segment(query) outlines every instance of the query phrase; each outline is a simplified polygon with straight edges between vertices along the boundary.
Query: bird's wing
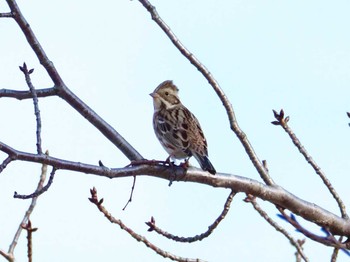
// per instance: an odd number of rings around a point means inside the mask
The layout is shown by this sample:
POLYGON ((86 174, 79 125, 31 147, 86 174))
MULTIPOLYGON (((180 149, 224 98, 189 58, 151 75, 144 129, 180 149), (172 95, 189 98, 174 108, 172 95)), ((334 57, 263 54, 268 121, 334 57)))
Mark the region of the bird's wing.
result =
POLYGON ((186 116, 188 127, 188 133, 190 144, 190 150, 195 154, 203 156, 208 156, 207 143, 206 139, 199 123, 199 122, 195 116, 186 108, 185 108, 184 112, 186 116))
POLYGON ((163 141, 177 149, 181 150, 184 152, 186 152, 190 144, 189 141, 189 134, 188 136, 189 125, 187 124, 187 120, 181 108, 174 108, 176 109, 166 111, 158 114, 154 120, 155 122, 155 126, 158 130, 160 137, 163 141))

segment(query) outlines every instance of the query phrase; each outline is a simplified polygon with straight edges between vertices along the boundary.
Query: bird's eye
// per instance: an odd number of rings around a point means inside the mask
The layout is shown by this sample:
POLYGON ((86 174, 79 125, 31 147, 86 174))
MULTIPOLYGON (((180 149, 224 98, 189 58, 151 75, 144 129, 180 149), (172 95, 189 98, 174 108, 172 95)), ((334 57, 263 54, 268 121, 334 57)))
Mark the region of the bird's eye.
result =
POLYGON ((170 94, 167 92, 165 92, 165 95, 168 96, 170 94))

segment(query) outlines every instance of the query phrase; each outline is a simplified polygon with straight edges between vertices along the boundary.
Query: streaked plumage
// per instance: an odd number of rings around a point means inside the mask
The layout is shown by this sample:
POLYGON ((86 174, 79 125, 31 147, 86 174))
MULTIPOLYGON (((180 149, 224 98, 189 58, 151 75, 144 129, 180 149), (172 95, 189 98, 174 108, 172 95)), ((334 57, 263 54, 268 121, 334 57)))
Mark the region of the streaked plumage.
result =
POLYGON ((207 142, 197 119, 181 102, 178 96, 178 88, 174 85, 172 81, 169 80, 162 83, 150 94, 153 99, 154 106, 153 125, 155 133, 158 139, 171 158, 182 159, 194 156, 199 163, 202 169, 214 174, 216 173, 215 169, 208 158, 207 142))

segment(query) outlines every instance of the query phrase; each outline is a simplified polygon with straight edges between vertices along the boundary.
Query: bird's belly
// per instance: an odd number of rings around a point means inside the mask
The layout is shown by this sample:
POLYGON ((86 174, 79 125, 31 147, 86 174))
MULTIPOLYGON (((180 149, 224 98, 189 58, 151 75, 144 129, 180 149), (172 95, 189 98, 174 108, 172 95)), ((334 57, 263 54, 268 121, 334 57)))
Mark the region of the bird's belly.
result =
POLYGON ((172 158, 181 159, 187 158, 189 155, 182 150, 178 149, 171 145, 167 144, 165 144, 161 143, 163 147, 166 151, 172 158))

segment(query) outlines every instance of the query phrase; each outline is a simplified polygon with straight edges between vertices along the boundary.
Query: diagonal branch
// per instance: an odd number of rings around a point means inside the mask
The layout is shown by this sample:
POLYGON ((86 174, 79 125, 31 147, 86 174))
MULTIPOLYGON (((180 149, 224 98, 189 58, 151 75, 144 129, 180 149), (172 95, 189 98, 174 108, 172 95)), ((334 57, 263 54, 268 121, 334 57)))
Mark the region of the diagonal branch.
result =
MULTIPOLYGON (((331 258, 331 262, 336 262, 338 257, 339 251, 340 249, 336 247, 333 249, 333 252, 331 258)), ((341 242, 342 242, 343 238, 342 236, 336 241, 341 242)))
POLYGON ((289 117, 285 117, 283 109, 278 114, 274 109, 273 111, 275 117, 277 121, 272 122, 272 124, 281 126, 284 130, 289 136, 294 144, 298 149, 300 153, 304 156, 305 160, 311 165, 314 170, 319 176, 328 189, 331 194, 338 204, 341 214, 343 218, 348 219, 349 217, 346 211, 346 208, 344 203, 329 180, 326 175, 310 155, 292 130, 288 125, 289 117))
POLYGON ((11 161, 13 161, 12 157, 10 156, 9 156, 1 163, 0 168, 0 173, 2 172, 11 161))
POLYGON ((326 231, 327 237, 323 237, 315 234, 303 227, 296 219, 293 213, 290 216, 286 214, 285 210, 282 208, 278 208, 281 214, 283 214, 279 216, 284 219, 288 222, 293 226, 294 226, 297 231, 301 233, 305 236, 317 242, 324 244, 324 245, 342 249, 349 249, 349 247, 346 243, 342 243, 337 240, 329 231, 328 228, 322 228, 325 233, 326 231))
MULTIPOLYGON (((36 205, 37 199, 37 197, 33 197, 31 203, 24 216, 14 236, 13 240, 10 245, 9 248, 8 252, 6 253, 2 251, 1 254, 9 261, 14 261, 14 251, 18 242, 18 240, 22 231, 23 230, 22 225, 27 224, 28 220, 36 205), (7 253, 7 256, 3 255, 7 253)), ((39 190, 42 188, 46 178, 47 170, 47 165, 43 163, 42 167, 40 179, 37 186, 37 190, 39 190)), ((47 150, 45 154, 49 154, 47 150)))
POLYGON ((159 234, 169 239, 179 242, 187 243, 191 243, 196 241, 200 241, 212 234, 213 232, 219 224, 226 216, 230 208, 230 206, 234 196, 236 195, 236 192, 232 190, 227 199, 225 203, 223 211, 221 213, 213 223, 209 226, 207 231, 193 237, 180 237, 169 233, 156 226, 154 217, 151 217, 151 221, 145 223, 149 226, 148 232, 149 231, 153 231, 153 230, 159 234))
POLYGON ((119 133, 88 106, 67 87, 52 62, 50 61, 31 28, 29 24, 24 17, 15 0, 6 0, 9 6, 14 19, 22 31, 31 47, 39 60, 40 63, 46 70, 53 82, 58 96, 63 99, 75 109, 104 135, 108 139, 121 150, 126 157, 130 160, 138 160, 143 159, 140 153, 127 142, 119 133))
POLYGON ((12 262, 16 261, 14 259, 14 258, 13 254, 10 254, 1 249, 0 250, 0 255, 4 257, 7 261, 12 262))
POLYGON ((296 249, 298 253, 303 259, 306 262, 310 261, 309 260, 304 253, 302 248, 299 242, 292 237, 289 233, 269 216, 260 206, 257 202, 255 196, 250 195, 246 195, 248 196, 243 200, 246 202, 251 203, 256 211, 273 227, 278 231, 284 235, 296 249))
POLYGON ((34 34, 29 24, 24 17, 20 9, 15 0, 6 0, 8 5, 10 8, 12 16, 19 26, 24 34, 28 42, 34 51, 38 58, 40 63, 44 67, 56 86, 64 85, 63 81, 53 64, 48 58, 41 45, 34 34))
POLYGON ((154 6, 147 0, 138 0, 147 10, 151 15, 152 18, 164 32, 172 42, 179 51, 197 68, 207 80, 213 88, 216 93, 221 101, 227 113, 230 125, 230 127, 237 136, 242 144, 250 159, 263 180, 267 185, 272 185, 275 183, 265 170, 262 164, 250 143, 246 135, 239 126, 235 116, 233 108, 225 93, 221 88, 219 84, 212 75, 206 67, 198 60, 196 56, 192 53, 183 45, 170 28, 162 19, 159 15, 154 6))
POLYGON ((157 246, 152 243, 143 236, 140 235, 135 232, 130 228, 125 225, 121 220, 114 217, 108 211, 102 204, 103 202, 103 197, 102 199, 98 199, 97 192, 95 188, 94 188, 90 190, 91 194, 91 198, 89 198, 90 202, 96 205, 100 212, 104 214, 104 215, 111 223, 119 225, 121 229, 125 231, 132 237, 138 241, 144 243, 146 246, 165 258, 168 258, 175 261, 186 262, 205 262, 202 260, 198 259, 184 258, 170 253, 161 249, 157 246))

